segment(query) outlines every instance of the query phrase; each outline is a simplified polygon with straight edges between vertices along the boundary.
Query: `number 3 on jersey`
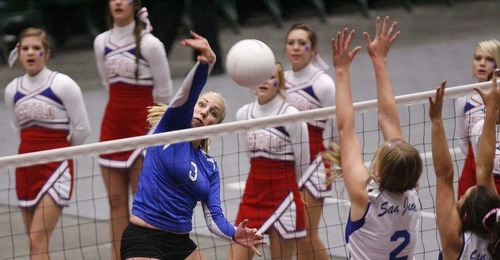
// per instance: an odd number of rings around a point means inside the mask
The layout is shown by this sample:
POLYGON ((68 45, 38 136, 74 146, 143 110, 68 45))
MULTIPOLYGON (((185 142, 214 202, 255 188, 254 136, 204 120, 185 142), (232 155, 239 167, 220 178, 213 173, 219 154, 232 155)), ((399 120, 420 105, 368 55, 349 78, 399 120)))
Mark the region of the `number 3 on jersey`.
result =
POLYGON ((410 233, 406 230, 399 230, 394 233, 391 237, 391 242, 395 242, 403 238, 402 242, 390 253, 390 260, 407 260, 409 256, 398 256, 398 254, 402 252, 406 246, 410 243, 410 233))
POLYGON ((197 165, 193 162, 191 162, 191 168, 189 172, 189 177, 191 181, 195 182, 197 179, 198 174, 197 165))

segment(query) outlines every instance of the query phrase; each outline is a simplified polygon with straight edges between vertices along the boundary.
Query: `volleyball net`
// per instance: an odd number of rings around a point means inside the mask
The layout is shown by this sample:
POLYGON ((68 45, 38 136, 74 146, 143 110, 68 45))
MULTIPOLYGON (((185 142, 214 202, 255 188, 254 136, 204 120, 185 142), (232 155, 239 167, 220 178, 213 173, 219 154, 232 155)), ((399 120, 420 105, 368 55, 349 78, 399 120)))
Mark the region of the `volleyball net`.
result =
MULTIPOLYGON (((109 205, 106 191, 98 162, 98 155, 107 153, 205 138, 211 138, 210 153, 218 163, 221 174, 221 194, 222 208, 228 221, 234 223, 244 189, 249 169, 249 161, 245 145, 239 142, 240 136, 247 130, 283 125, 288 122, 307 121, 331 118, 335 115, 335 106, 288 115, 282 115, 252 120, 233 122, 172 132, 90 144, 19 155, 0 157, 0 259, 7 259, 29 257, 29 245, 15 191, 15 168, 48 162, 74 159, 75 176, 74 191, 69 207, 63 208, 63 214, 52 236, 50 248, 53 258, 76 259, 109 259, 110 248, 109 205)), ((396 97, 402 127, 405 138, 421 152, 424 164, 419 193, 423 207, 420 234, 417 244, 417 259, 437 259, 440 248, 439 236, 435 219, 435 177, 431 154, 431 125, 428 115, 428 96, 434 96, 435 90, 396 97)), ((334 197, 325 199, 323 213, 319 228, 321 238, 331 256, 335 259, 348 257, 345 242, 345 228, 350 205, 342 178, 333 182, 334 197)), ((488 89, 492 82, 488 82, 447 88, 445 94, 446 101, 443 110, 443 118, 452 157, 455 167, 455 183, 457 183, 465 156, 460 150, 455 135, 459 115, 455 114, 455 97, 474 94, 474 87, 488 89)), ((369 163, 376 149, 384 140, 378 125, 376 100, 354 103, 356 114, 356 128, 365 161, 369 163)), ((193 217, 193 227, 191 237, 209 259, 227 259, 229 248, 228 242, 212 235, 206 225, 202 209, 198 206, 193 217)), ((269 248, 264 246, 265 259, 270 258, 269 248)))

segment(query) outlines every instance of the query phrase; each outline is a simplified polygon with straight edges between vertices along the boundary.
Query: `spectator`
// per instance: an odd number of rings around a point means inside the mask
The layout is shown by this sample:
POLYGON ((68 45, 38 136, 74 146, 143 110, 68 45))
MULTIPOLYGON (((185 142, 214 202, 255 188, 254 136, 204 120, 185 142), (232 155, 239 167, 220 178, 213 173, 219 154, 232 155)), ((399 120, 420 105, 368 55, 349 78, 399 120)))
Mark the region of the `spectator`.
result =
MULTIPOLYGON (((467 154, 459 181, 458 194, 459 199, 471 187, 477 184, 476 173, 475 157, 477 157, 477 143, 478 135, 473 136, 471 132, 476 122, 484 118, 485 111, 483 102, 480 95, 477 94, 458 98, 457 99, 455 107, 456 112, 457 138, 463 153, 467 154)), ((492 39, 479 42, 474 52, 472 62, 472 74, 476 82, 487 82, 500 61, 500 42, 492 39)), ((493 172, 497 190, 500 191, 500 174, 499 170, 494 170, 493 172)))
MULTIPOLYGON (((12 116, 12 125, 20 137, 19 154, 66 147, 82 144, 91 132, 90 124, 80 87, 68 76, 51 70, 46 67, 46 63, 51 53, 47 32, 37 28, 28 28, 20 33, 18 44, 12 54, 10 63, 14 62, 19 59, 26 73, 15 79, 6 86, 4 99, 7 109, 12 116)), ((74 171, 72 160, 67 160, 16 168, 16 191, 26 231, 29 238, 31 259, 49 259, 49 244, 52 233, 62 214, 62 207, 68 205, 73 193, 74 171)))
MULTIPOLYGON (((294 255, 301 259, 301 255, 296 253, 296 244, 306 237, 304 204, 296 181, 308 167, 310 158, 307 125, 304 121, 280 126, 254 130, 246 132, 242 140, 247 146, 250 159, 250 170, 236 220, 236 224, 245 219, 249 219, 249 226, 257 228, 259 232, 269 234, 272 259, 291 259, 294 255)), ((284 96, 285 86, 283 69, 280 63, 276 63, 275 71, 270 79, 255 89, 256 97, 255 101, 240 108, 236 116, 237 120, 249 120, 283 114, 299 113, 296 108, 284 102, 284 96)), ((230 260, 251 259, 254 252, 233 243, 230 253, 230 260)))

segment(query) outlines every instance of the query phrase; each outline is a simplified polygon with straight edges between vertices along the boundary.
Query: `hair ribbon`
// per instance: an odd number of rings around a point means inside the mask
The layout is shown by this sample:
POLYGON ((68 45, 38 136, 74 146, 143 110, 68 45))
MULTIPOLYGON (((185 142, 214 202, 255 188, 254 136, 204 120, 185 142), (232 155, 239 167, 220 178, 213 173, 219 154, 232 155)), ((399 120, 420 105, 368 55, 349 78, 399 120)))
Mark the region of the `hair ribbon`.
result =
POLYGON ((400 139, 395 139, 397 140, 393 140, 387 143, 387 146, 390 147, 398 145, 402 143, 403 141, 400 139))
POLYGON ((151 32, 153 31, 153 27, 149 19, 148 18, 148 11, 146 7, 143 7, 138 11, 137 16, 141 22, 145 24, 145 29, 147 32, 151 32))
POLYGON ((500 208, 495 208, 491 210, 483 217, 482 223, 485 229, 486 229, 490 232, 492 232, 492 230, 491 230, 486 226, 486 222, 489 217, 494 214, 496 214, 496 222, 499 222, 500 220, 500 208))
POLYGON ((9 67, 12 67, 17 60, 18 60, 19 56, 19 43, 17 43, 13 50, 10 52, 8 60, 9 67))
POLYGON ((319 54, 320 53, 317 53, 312 57, 311 62, 314 66, 324 71, 328 70, 329 69, 329 65, 323 60, 319 54))

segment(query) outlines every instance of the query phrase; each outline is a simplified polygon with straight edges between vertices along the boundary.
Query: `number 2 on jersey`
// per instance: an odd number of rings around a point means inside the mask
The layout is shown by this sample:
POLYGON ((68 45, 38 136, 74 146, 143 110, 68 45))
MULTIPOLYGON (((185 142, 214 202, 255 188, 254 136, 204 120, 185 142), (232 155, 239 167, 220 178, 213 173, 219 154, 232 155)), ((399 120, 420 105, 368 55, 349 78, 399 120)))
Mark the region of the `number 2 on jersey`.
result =
POLYGON ((410 233, 406 230, 399 230, 394 233, 391 237, 391 242, 399 241, 398 240, 399 238, 403 238, 403 240, 399 246, 394 249, 390 254, 390 260, 407 260, 409 256, 398 256, 398 254, 402 252, 406 246, 410 243, 410 233))

